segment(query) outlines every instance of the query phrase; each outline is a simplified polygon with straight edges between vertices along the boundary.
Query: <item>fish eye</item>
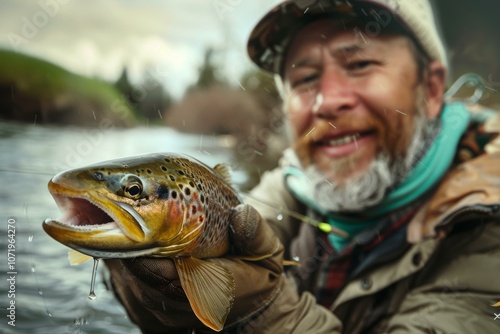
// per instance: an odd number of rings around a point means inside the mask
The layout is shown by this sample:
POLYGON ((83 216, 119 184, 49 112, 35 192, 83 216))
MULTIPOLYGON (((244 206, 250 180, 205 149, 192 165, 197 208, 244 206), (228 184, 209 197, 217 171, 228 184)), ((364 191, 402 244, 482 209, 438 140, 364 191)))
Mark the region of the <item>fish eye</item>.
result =
POLYGON ((132 199, 137 199, 141 196, 143 191, 143 187, 142 183, 138 180, 134 180, 126 185, 124 188, 124 194, 128 197, 132 199))

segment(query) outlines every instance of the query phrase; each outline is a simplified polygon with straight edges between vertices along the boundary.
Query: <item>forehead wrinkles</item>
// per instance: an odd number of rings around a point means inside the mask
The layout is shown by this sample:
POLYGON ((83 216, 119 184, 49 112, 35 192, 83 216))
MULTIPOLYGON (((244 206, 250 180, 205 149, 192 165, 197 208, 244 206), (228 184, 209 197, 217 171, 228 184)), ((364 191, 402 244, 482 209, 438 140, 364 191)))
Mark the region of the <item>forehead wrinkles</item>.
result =
MULTIPOLYGON (((370 48, 375 44, 381 40, 385 40, 386 37, 403 37, 403 35, 394 31, 387 30, 376 36, 369 36, 364 33, 363 25, 364 21, 355 20, 321 19, 307 25, 297 32, 290 44, 286 53, 285 60, 285 72, 294 63, 298 63, 297 58, 302 58, 307 55, 319 57, 318 51, 314 52, 314 50, 320 49, 326 45, 331 47, 332 39, 335 39, 334 44, 340 43, 347 44, 356 44, 362 48, 370 48)), ((343 54, 347 56, 362 50, 356 49, 344 48, 343 54)))
POLYGON ((299 50, 306 48, 323 45, 338 34, 351 33, 353 37, 356 33, 359 35, 360 30, 356 28, 357 25, 352 22, 347 23, 339 20, 325 19, 320 19, 322 20, 315 21, 307 25, 297 32, 289 45, 287 59, 290 52, 296 52, 298 46, 300 46, 299 50))

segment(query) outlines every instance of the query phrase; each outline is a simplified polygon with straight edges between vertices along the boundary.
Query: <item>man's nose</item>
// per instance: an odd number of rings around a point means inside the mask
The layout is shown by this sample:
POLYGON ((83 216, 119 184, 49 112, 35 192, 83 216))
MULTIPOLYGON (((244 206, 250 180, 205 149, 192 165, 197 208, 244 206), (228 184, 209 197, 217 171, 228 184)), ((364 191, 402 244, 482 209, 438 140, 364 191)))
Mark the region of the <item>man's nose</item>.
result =
POLYGON ((355 92, 349 79, 346 74, 339 69, 328 69, 323 72, 320 79, 318 90, 312 109, 313 112, 319 117, 327 118, 340 116, 343 113, 350 111, 355 107, 357 100, 355 92))

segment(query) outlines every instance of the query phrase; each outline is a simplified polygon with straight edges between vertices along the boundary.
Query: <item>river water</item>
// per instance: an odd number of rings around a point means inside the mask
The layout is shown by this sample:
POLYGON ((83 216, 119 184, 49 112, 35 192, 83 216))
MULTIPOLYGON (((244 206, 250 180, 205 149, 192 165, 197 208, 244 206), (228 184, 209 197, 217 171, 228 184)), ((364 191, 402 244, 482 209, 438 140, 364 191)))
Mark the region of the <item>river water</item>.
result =
MULTIPOLYGON (((71 267, 67 259, 68 249, 45 234, 40 223, 46 218, 59 216, 60 212, 47 189, 47 183, 51 177, 62 170, 104 160, 150 152, 173 152, 189 154, 211 166, 222 162, 231 164, 232 153, 223 140, 214 137, 183 134, 169 128, 159 127, 102 130, 98 129, 64 128, 8 123, 0 123, 0 262, 1 266, 0 279, 0 333, 37 333, 46 334, 69 333, 140 333, 129 320, 124 310, 102 283, 102 264, 97 276, 95 301, 88 298, 92 268, 91 261, 71 267)), ((234 178, 237 183, 245 181, 245 174, 235 171, 234 178)))

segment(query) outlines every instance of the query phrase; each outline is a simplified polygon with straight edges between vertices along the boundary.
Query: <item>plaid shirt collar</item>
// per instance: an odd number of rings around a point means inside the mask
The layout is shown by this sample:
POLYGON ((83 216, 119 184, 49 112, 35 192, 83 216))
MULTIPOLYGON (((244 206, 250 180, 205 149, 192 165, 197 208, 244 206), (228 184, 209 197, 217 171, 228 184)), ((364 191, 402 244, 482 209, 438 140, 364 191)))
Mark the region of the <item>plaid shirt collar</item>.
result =
POLYGON ((321 258, 314 291, 318 302, 325 307, 330 307, 338 294, 345 285, 349 279, 359 275, 366 270, 377 264, 390 253, 395 256, 406 249, 406 226, 411 220, 422 205, 424 201, 420 200, 402 209, 395 212, 379 223, 373 228, 366 231, 360 234, 344 249, 339 253, 335 252, 327 240, 327 235, 323 233, 318 233, 318 237, 327 248, 321 258))

